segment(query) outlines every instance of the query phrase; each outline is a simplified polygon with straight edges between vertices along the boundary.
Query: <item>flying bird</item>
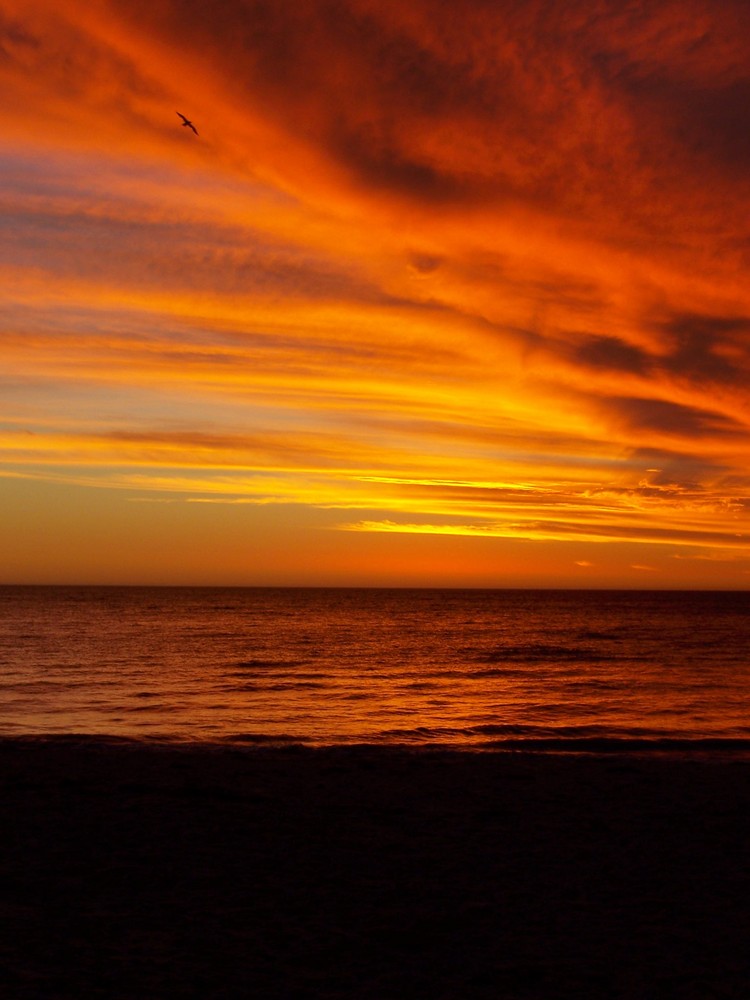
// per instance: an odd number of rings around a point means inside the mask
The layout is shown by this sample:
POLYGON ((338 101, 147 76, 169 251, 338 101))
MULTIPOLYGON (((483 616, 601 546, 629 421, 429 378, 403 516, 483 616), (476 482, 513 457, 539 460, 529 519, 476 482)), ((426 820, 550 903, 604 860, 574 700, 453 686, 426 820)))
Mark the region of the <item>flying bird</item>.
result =
POLYGON ((189 127, 197 135, 199 134, 193 123, 185 116, 179 112, 175 113, 182 119, 182 123, 183 127, 189 127))

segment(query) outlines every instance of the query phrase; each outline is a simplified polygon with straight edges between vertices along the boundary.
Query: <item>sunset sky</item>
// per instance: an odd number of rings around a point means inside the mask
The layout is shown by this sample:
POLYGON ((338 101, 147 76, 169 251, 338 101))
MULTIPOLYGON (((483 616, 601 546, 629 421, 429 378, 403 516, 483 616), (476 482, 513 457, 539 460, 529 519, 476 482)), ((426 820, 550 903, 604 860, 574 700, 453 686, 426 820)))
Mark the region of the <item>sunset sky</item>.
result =
POLYGON ((750 588, 750 6, 746 0, 467 0, 0 0, 0 269, 0 582, 750 588), (181 125, 177 110, 195 122, 199 136, 181 125))

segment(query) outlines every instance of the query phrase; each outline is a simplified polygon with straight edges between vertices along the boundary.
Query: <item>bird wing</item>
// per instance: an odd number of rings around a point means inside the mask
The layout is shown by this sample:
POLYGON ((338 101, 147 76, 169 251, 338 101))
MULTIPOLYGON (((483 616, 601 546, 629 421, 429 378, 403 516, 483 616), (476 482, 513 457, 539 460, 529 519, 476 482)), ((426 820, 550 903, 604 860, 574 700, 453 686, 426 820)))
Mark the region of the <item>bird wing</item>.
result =
POLYGON ((200 135, 192 122, 185 116, 179 112, 175 113, 182 119, 183 125, 189 127, 196 135, 200 135))

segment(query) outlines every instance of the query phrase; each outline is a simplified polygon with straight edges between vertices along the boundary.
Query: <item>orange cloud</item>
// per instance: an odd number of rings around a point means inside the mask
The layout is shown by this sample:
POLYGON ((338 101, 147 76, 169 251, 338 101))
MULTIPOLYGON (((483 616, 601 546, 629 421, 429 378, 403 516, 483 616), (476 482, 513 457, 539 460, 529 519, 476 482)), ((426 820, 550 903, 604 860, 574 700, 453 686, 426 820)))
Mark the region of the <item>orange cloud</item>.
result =
POLYGON ((8 476, 82 483, 145 497, 354 510, 347 534, 360 532, 691 546, 734 553, 747 539, 750 484, 748 220, 736 207, 748 201, 747 65, 750 12, 739 0, 641 5, 521 2, 456 6, 445 1, 303 0, 291 6, 251 0, 208 6, 195 0, 100 0, 68 9, 44 0, 0 0, 0 81, 11 98, 2 105, 0 278, 8 292, 0 313, 0 457, 8 476), (180 126, 177 109, 197 122, 199 137, 180 126))

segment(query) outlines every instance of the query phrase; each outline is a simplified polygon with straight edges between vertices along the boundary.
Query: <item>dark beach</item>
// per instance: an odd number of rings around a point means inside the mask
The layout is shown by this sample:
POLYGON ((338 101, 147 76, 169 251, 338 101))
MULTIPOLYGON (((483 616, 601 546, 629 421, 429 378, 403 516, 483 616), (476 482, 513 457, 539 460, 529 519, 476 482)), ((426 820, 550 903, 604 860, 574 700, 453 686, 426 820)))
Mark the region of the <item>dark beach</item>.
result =
POLYGON ((0 996, 36 1000, 91 997, 436 998, 744 998, 750 995, 750 823, 750 761, 619 754, 569 755, 452 752, 444 750, 162 747, 70 740, 1 742, 0 996))

